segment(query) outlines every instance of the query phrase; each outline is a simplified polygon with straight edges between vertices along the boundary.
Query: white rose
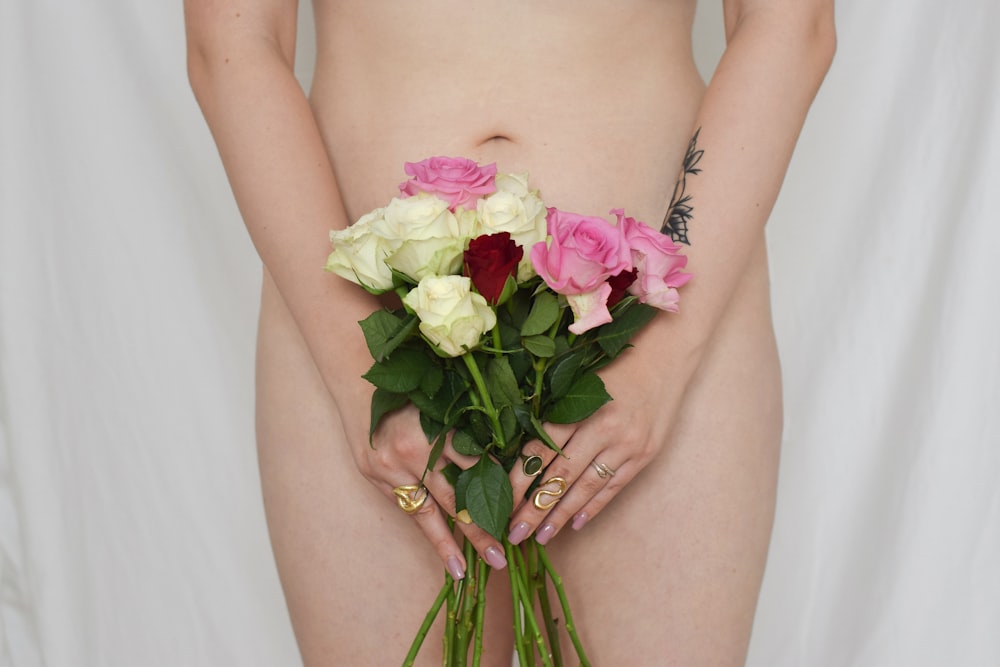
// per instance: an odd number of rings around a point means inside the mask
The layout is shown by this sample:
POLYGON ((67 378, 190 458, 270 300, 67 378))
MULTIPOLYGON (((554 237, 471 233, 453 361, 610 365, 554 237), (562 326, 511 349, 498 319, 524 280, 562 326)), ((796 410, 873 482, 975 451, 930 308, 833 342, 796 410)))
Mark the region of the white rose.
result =
POLYGON ((495 179, 497 190, 494 194, 479 200, 477 207, 479 223, 474 236, 506 232, 510 233, 512 239, 524 249, 524 255, 518 267, 518 281, 522 282, 535 275, 530 259, 530 249, 534 244, 545 240, 547 234, 546 209, 537 192, 527 189, 527 174, 498 174, 495 179))
POLYGON ((385 210, 383 218, 376 226, 378 233, 389 238, 398 239, 399 245, 386 261, 394 269, 417 281, 429 275, 445 275, 460 272, 463 254, 468 236, 463 223, 449 210, 446 202, 434 196, 419 195, 412 197, 392 200, 385 210))
POLYGON ((440 238, 431 238, 405 241, 398 249, 386 259, 386 263, 391 267, 418 282, 430 276, 444 276, 461 273, 464 252, 466 243, 465 239, 448 237, 440 238))
POLYGON ((412 239, 422 239, 432 237, 457 236, 459 232, 458 222, 455 216, 448 208, 448 203, 434 196, 421 194, 417 196, 402 198, 393 198, 384 210, 383 219, 376 224, 376 232, 386 237, 397 239, 401 242, 412 239))
POLYGON ((484 333, 491 330, 496 324, 495 313, 482 296, 472 292, 470 278, 461 276, 426 277, 403 298, 403 302, 416 313, 420 320, 419 329, 424 336, 446 354, 453 357, 458 356, 476 347, 484 333))
POLYGON ((393 289, 393 276, 385 261, 386 257, 394 251, 398 243, 375 233, 374 228, 382 219, 383 209, 377 209, 359 218, 357 222, 341 230, 331 231, 330 240, 334 248, 327 260, 325 270, 329 271, 358 284, 375 293, 383 292, 393 289))

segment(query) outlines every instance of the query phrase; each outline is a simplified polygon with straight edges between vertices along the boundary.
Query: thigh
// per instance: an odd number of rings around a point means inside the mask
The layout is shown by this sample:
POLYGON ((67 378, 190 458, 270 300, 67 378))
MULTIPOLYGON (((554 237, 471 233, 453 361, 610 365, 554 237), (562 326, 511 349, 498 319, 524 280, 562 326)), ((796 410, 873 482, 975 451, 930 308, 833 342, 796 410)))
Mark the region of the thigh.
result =
MULTIPOLYGON (((399 665, 444 579, 444 571, 437 556, 410 518, 359 474, 344 438, 339 417, 296 327, 272 285, 265 281, 258 346, 257 377, 257 419, 258 451, 264 499, 272 545, 296 637, 306 665, 399 665)), ((487 652, 498 657, 483 663, 509 665, 511 652, 506 577, 491 577, 491 612, 498 620, 488 633, 487 652)), ((439 664, 442 626, 440 620, 426 639, 419 664, 439 664)))
POLYGON ((745 331, 738 332, 736 345, 715 344, 686 396, 679 421, 666 448, 606 509, 580 532, 562 531, 549 548, 566 583, 573 613, 594 665, 743 665, 745 658, 772 525, 781 426, 780 375, 769 326, 756 341, 749 341, 745 331))

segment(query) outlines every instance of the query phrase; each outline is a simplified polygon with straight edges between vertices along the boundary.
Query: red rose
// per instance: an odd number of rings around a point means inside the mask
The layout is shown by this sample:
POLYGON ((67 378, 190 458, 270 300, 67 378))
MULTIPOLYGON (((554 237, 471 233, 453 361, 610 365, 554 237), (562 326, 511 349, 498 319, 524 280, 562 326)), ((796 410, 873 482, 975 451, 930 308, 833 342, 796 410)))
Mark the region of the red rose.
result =
POLYGON ((632 269, 627 271, 623 271, 611 277, 607 281, 612 290, 607 303, 607 307, 609 308, 617 304, 624 296, 628 289, 636 279, 638 273, 636 269, 632 269))
POLYGON ((518 264, 523 256, 523 248, 512 240, 509 232, 500 232, 495 234, 476 237, 470 241, 468 250, 464 253, 465 274, 470 278, 477 291, 493 306, 499 301, 508 277, 516 276, 518 264))

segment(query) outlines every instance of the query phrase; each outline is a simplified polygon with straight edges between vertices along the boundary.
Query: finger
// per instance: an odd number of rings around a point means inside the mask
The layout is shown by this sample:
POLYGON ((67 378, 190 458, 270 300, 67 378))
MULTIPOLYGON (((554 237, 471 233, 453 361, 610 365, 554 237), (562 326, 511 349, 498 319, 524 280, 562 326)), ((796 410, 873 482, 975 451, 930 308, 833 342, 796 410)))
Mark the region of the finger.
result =
MULTIPOLYGON (((559 454, 539 440, 531 440, 522 447, 520 461, 515 464, 510 473, 510 479, 513 490, 513 496, 516 511, 527 500, 525 494, 528 489, 559 454)), ((546 425, 546 431, 560 449, 564 450, 575 431, 575 425, 546 425)))
POLYGON ((523 446, 521 453, 520 460, 515 463, 509 474, 513 495, 515 509, 519 508, 526 499, 525 495, 531 485, 545 470, 558 454, 540 441, 530 441, 523 446))
POLYGON ((616 461, 611 453, 605 451, 592 458, 580 452, 574 452, 574 456, 566 460, 558 459, 546 470, 542 484, 534 491, 531 500, 518 513, 509 538, 514 543, 521 541, 533 532, 539 544, 546 544, 598 494, 602 492, 615 476, 615 467, 605 461, 616 461))
POLYGON ((452 445, 450 435, 443 451, 443 455, 435 469, 439 470, 445 466, 449 462, 455 463, 459 467, 464 470, 470 468, 476 464, 479 460, 479 456, 470 456, 461 454, 456 451, 452 445))
POLYGON ((456 516, 456 506, 454 488, 444 475, 438 472, 427 474, 424 482, 437 505, 454 517, 462 532, 482 558, 494 569, 503 569, 507 564, 502 546, 494 537, 474 524, 468 523, 456 516))
MULTIPOLYGON (((462 551, 448 525, 446 515, 435 500, 425 488, 417 484, 394 487, 389 494, 398 502, 397 490, 413 490, 408 493, 413 511, 404 509, 413 519, 440 557, 447 571, 456 579, 464 578, 467 565, 462 551)), ((405 499, 401 505, 406 504, 405 499)))
POLYGON ((616 469, 616 474, 605 486, 580 508, 574 512, 569 522, 572 529, 578 531, 582 529, 601 512, 638 473, 642 467, 626 462, 616 469))

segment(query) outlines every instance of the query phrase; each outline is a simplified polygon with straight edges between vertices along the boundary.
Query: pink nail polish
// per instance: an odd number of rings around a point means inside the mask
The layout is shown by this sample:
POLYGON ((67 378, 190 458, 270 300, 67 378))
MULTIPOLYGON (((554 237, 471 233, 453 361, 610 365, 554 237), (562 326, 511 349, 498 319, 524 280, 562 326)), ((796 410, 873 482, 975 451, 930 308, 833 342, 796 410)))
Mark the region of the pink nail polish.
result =
POLYGON ((530 533, 531 529, 530 525, 525 522, 518 522, 510 532, 508 536, 508 540, 511 544, 516 545, 523 541, 530 533))
POLYGON ((446 568, 453 579, 458 580, 462 579, 466 576, 459 560, 454 556, 450 556, 447 561, 446 568))
POLYGON ((484 554, 484 559, 493 569, 501 569, 507 566, 507 562, 502 552, 496 547, 492 547, 487 548, 484 554))
POLYGON ((536 540, 539 544, 544 545, 554 536, 556 530, 554 525, 550 523, 544 523, 536 534, 536 540))
POLYGON ((573 518, 572 525, 573 530, 577 531, 581 530, 588 521, 589 517, 586 513, 580 512, 573 518))

